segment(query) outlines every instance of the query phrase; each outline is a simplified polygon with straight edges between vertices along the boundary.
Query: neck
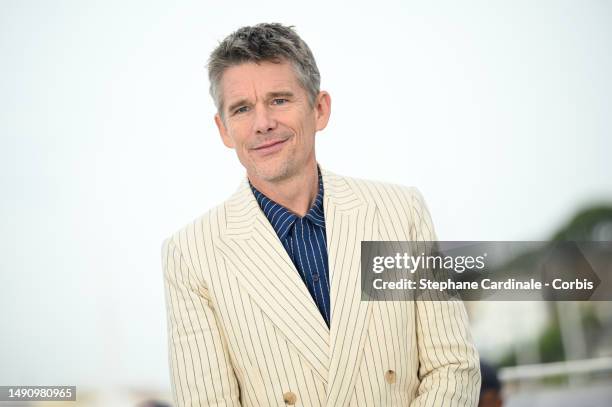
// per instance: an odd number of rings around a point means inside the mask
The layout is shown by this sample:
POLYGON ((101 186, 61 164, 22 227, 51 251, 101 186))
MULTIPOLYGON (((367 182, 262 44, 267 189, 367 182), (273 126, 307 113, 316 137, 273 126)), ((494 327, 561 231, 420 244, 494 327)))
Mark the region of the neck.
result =
POLYGON ((318 172, 316 162, 307 167, 305 171, 283 180, 272 182, 268 182, 255 177, 249 177, 250 181, 255 188, 272 200, 286 208, 297 215, 301 217, 305 216, 314 202, 318 192, 318 172))

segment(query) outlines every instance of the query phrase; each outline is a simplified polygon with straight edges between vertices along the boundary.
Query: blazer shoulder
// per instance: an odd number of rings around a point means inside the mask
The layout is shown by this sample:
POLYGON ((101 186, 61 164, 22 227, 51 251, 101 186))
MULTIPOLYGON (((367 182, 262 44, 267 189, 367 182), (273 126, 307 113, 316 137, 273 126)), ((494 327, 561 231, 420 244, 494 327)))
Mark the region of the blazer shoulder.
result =
POLYGON ((408 232, 407 240, 437 240, 432 219, 423 195, 416 186, 406 186, 393 183, 349 177, 340 177, 349 185, 354 192, 364 202, 375 207, 381 221, 390 230, 397 227, 408 232))
POLYGON ((408 186, 387 182, 351 177, 337 176, 344 180, 363 201, 374 204, 378 207, 388 205, 392 200, 397 201, 407 202, 420 207, 425 206, 425 201, 422 194, 418 188, 414 186, 408 186))

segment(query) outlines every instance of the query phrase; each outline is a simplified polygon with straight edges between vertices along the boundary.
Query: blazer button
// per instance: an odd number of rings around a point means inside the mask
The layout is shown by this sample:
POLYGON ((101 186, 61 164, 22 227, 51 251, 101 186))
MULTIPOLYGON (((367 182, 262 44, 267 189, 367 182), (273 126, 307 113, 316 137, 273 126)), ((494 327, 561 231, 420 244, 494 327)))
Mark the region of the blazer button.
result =
POLYGON ((283 396, 284 402, 288 405, 295 405, 297 398, 296 394, 290 391, 283 394, 283 396))
POLYGON ((396 379, 396 374, 393 370, 389 370, 385 372, 385 380, 390 384, 391 384, 395 383, 396 379))

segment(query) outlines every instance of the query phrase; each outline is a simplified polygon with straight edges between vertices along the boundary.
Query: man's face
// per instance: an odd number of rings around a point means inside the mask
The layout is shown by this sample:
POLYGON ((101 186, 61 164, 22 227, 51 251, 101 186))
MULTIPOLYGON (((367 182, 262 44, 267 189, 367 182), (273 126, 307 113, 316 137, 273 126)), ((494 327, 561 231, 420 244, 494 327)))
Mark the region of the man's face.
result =
POLYGON ((245 63, 228 68, 224 73, 220 84, 223 100, 223 120, 218 113, 215 120, 224 143, 227 147, 235 149, 239 160, 246 169, 250 180, 255 184, 260 180, 270 183, 279 182, 300 174, 307 168, 316 164, 314 139, 316 131, 321 130, 326 126, 330 112, 330 98, 326 92, 320 92, 315 101, 314 106, 310 104, 307 92, 301 86, 290 63, 284 61, 280 63, 265 62, 257 63, 245 63))

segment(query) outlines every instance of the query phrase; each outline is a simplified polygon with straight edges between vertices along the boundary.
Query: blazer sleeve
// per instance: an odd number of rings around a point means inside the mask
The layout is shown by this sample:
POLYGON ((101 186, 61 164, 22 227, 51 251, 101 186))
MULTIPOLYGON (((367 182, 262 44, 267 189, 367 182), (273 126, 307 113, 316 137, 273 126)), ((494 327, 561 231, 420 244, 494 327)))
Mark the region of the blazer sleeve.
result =
POLYGON ((168 328, 169 360, 173 396, 176 407, 193 406, 213 406, 217 407, 240 406, 239 387, 230 360, 226 341, 221 334, 208 289, 189 266, 183 257, 178 246, 170 238, 164 241, 162 248, 162 260, 168 328))
MULTIPOLYGON (((459 300, 417 300, 415 300, 417 345, 419 356, 419 374, 420 384, 417 390, 417 395, 410 407, 433 406, 478 406, 481 379, 479 357, 471 336, 467 314, 463 303, 459 300)), ((418 190, 413 189, 411 204, 415 223, 413 231, 415 241, 432 242, 437 240, 432 221, 422 196, 418 190)), ((431 245, 424 250, 431 251, 431 245)))

